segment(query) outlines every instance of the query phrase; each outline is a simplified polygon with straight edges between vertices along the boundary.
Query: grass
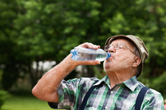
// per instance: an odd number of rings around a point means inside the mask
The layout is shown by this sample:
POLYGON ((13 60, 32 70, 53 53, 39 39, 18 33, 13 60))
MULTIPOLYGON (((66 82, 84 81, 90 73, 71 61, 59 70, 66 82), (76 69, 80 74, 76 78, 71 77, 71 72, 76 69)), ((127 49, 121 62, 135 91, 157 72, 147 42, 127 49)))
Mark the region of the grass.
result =
MULTIPOLYGON (((47 103, 47 102, 40 100, 36 98, 32 95, 28 93, 27 95, 25 92, 25 94, 21 92, 22 93, 16 93, 18 94, 11 95, 11 97, 6 100, 5 103, 0 110, 55 110, 53 109, 51 109, 47 103)), ((64 109, 55 109, 57 110, 66 110, 64 109)))
MULTIPOLYGON (((2 106, 1 110, 53 110, 55 109, 51 109, 47 103, 47 102, 40 100, 31 95, 27 95, 25 96, 17 94, 18 95, 13 95, 4 102, 6 103, 2 106)), ((58 110, 60 110, 59 108, 58 110)))

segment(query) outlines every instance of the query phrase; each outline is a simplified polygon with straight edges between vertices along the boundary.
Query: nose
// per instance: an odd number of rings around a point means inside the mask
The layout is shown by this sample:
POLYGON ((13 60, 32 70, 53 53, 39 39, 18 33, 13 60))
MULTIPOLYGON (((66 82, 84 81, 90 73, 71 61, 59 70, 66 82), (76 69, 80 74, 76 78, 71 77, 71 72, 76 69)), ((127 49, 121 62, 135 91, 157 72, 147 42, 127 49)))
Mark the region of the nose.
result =
POLYGON ((115 47, 113 46, 111 46, 108 50, 108 52, 115 53, 116 51, 115 47))

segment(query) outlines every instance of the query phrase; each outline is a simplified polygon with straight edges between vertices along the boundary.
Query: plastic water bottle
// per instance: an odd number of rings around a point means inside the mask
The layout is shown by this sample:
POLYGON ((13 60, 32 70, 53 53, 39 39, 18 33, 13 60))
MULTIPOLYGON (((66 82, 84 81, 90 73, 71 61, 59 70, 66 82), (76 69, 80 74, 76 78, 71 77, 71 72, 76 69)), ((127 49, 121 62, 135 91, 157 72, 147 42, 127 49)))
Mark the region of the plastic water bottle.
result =
POLYGON ((110 53, 103 51, 105 50, 100 49, 94 50, 96 49, 92 49, 80 47, 76 47, 69 52, 72 54, 73 54, 71 58, 74 60, 80 61, 89 60, 96 60, 101 61, 99 62, 106 60, 104 59, 108 59, 111 55, 110 53))

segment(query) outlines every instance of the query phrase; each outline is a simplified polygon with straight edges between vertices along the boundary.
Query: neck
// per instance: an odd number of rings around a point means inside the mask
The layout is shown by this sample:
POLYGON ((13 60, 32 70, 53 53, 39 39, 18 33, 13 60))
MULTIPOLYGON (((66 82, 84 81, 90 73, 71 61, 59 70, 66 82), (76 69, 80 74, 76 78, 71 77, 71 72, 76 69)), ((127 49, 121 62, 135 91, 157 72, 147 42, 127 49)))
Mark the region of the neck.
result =
POLYGON ((113 71, 107 72, 108 77, 110 82, 111 88, 112 88, 117 84, 121 83, 129 79, 135 75, 136 74, 132 72, 134 71, 130 71, 124 70, 122 71, 113 71))

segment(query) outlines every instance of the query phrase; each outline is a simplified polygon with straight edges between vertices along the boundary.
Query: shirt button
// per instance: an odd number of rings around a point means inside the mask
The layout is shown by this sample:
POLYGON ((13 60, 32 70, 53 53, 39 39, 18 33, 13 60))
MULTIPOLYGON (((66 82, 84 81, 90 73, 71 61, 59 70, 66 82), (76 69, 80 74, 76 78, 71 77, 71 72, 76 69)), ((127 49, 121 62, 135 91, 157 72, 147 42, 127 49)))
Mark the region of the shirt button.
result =
POLYGON ((109 108, 107 107, 106 105, 105 109, 109 108))
POLYGON ((113 92, 114 91, 111 91, 111 95, 113 92))

